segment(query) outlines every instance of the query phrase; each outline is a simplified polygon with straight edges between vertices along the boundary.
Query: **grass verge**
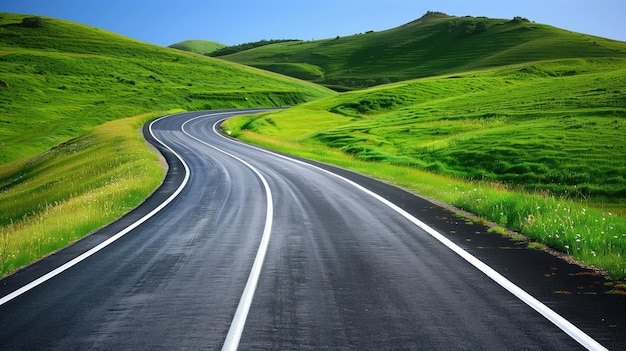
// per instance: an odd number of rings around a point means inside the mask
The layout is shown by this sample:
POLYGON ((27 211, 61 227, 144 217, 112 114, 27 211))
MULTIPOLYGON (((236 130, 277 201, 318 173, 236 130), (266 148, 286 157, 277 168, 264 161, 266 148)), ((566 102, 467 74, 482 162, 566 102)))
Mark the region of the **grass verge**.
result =
POLYGON ((61 248, 120 217, 139 204, 160 185, 165 173, 156 152, 149 149, 139 130, 144 123, 164 113, 149 113, 105 123, 84 134, 33 158, 0 166, 0 277, 10 273, 61 248))
MULTIPOLYGON (((303 105, 282 112, 234 118, 222 125, 232 136, 279 151, 342 166, 392 183, 424 196, 459 207, 570 255, 576 260, 606 271, 615 279, 626 278, 626 218, 620 201, 623 159, 620 152, 625 143, 615 134, 623 120, 620 103, 612 104, 609 119, 601 119, 606 107, 584 107, 559 105, 555 108, 544 105, 544 100, 554 99, 552 93, 564 82, 539 79, 540 84, 555 84, 551 88, 529 85, 523 87, 527 93, 517 92, 521 97, 501 94, 495 89, 478 105, 476 92, 464 94, 459 87, 471 88, 472 79, 421 80, 417 85, 443 85, 455 80, 451 88, 456 97, 444 106, 436 96, 431 97, 410 88, 401 95, 392 89, 374 89, 354 95, 348 94, 303 105), (558 174, 572 166, 592 168, 596 165, 612 168, 606 183, 596 183, 598 188, 609 191, 615 180, 614 202, 604 202, 602 197, 573 196, 567 189, 576 189, 577 179, 571 184, 564 180, 558 182, 559 191, 535 190, 534 182, 518 183, 520 176, 508 184, 497 177, 472 177, 472 168, 461 168, 452 175, 443 174, 448 167, 444 164, 434 169, 408 151, 421 146, 427 151, 459 152, 455 157, 448 157, 450 165, 456 160, 465 160, 472 151, 480 150, 484 162, 477 165, 492 166, 494 158, 509 155, 502 151, 527 151, 534 161, 555 160, 544 168, 558 174), (375 101, 371 97, 377 94, 402 102, 403 106, 394 108, 388 101, 372 115, 354 110, 354 101, 375 101), (510 109, 505 112, 493 112, 494 108, 501 109, 503 103, 516 104, 529 94, 535 97, 530 107, 510 109), (578 122, 594 124, 590 127, 576 128, 577 133, 563 134, 569 130, 569 115, 580 114, 578 122), (497 117, 492 123, 479 118, 477 128, 469 126, 476 122, 471 105, 482 107, 479 114, 497 117), (524 141, 530 129, 543 140, 529 146, 524 141), (458 111, 456 104, 467 105, 468 110, 458 111), (563 135, 574 140, 571 145, 563 141, 563 135), (457 130, 457 122, 470 123, 457 130), (542 88, 543 98, 536 95, 538 88, 542 88), (556 126, 555 121, 567 121, 563 126, 556 126), (503 121, 498 116, 515 116, 503 121), (580 157, 581 147, 588 157, 580 157), (339 108, 346 108, 339 113, 332 113, 339 108), (508 144, 506 150, 500 143, 508 144)), ((568 92, 574 102, 584 98, 599 104, 612 94, 590 97, 568 92)), ((524 160, 519 156, 509 159, 510 165, 523 164, 524 160)), ((515 176, 517 171, 512 167, 505 175, 515 176)), ((375 105, 358 103, 357 107, 375 105)))

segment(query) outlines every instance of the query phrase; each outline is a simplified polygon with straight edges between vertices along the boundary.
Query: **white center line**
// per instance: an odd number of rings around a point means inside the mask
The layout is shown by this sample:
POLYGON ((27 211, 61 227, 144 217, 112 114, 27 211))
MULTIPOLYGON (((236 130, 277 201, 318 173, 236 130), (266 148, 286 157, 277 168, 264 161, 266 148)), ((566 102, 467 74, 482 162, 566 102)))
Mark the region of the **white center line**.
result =
MULTIPOLYGON (((186 124, 196 119, 211 116, 215 116, 216 114, 198 116, 189 120, 184 123, 181 128, 186 135, 212 148, 237 160, 253 171, 263 184, 266 195, 266 219, 261 241, 249 276, 223 346, 222 350, 237 350, 246 321, 254 296, 266 254, 270 239, 273 219, 273 204, 272 193, 268 183, 261 173, 254 167, 242 159, 189 134, 185 129, 186 124)), ((213 125, 213 131, 219 135, 216 129, 218 122, 213 125)))

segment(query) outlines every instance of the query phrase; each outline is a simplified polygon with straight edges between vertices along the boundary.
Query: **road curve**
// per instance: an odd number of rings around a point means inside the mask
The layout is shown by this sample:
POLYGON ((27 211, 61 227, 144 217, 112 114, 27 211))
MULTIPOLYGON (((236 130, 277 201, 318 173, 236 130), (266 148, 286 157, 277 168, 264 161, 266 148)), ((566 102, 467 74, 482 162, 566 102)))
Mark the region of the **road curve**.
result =
POLYGON ((215 123, 240 111, 181 113, 154 122, 149 136, 168 160, 170 170, 163 186, 137 210, 66 249, 0 281, 0 323, 0 349, 24 349, 344 349, 482 349, 567 350, 624 346, 624 298, 589 294, 553 294, 597 283, 602 278, 576 272, 585 271, 538 251, 501 249, 513 245, 506 239, 486 234, 486 230, 453 218, 454 214, 401 190, 346 171, 323 165, 313 166, 225 138, 214 131, 215 123), (67 269, 19 294, 9 295, 67 262, 74 262, 67 269), (539 308, 511 293, 519 287, 539 308), (484 273, 492 269, 505 281, 498 283, 484 273), (420 216, 424 225, 417 225, 411 216, 420 216), (551 280, 544 283, 546 271, 552 272, 551 280), (333 170, 345 179, 317 167, 333 170), (101 248, 81 257, 99 244, 101 248), (124 229, 141 220, 131 231, 124 229), (450 248, 463 247, 462 253, 450 248))

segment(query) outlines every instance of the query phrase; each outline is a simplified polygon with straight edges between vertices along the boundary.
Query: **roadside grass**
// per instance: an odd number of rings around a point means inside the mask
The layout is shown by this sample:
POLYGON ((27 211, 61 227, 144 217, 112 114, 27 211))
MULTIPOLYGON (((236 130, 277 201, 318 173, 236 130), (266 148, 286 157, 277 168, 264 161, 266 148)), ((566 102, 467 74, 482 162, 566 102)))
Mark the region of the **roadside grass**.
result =
POLYGON ((234 136, 286 152, 344 166, 394 183, 423 195, 460 207, 571 255, 582 262, 606 270, 617 280, 626 277, 626 178, 626 140, 623 136, 626 129, 626 61, 622 59, 590 59, 549 61, 415 80, 347 93, 298 106, 284 111, 231 119, 223 125, 234 136))
POLYGON ((614 279, 623 279, 626 275, 626 217, 621 217, 609 212, 593 208, 593 204, 542 194, 518 192, 482 184, 475 188, 463 191, 451 203, 456 206, 485 217, 509 229, 522 233, 533 240, 570 255, 579 261, 602 269, 610 273, 614 279))
POLYGON ((471 181, 448 175, 438 174, 408 166, 363 160, 335 149, 292 141, 260 134, 249 130, 237 131, 229 119, 223 126, 239 139, 279 151, 336 165, 378 178, 414 192, 422 196, 440 201, 468 211, 507 228, 520 232, 533 241, 529 245, 533 247, 540 247, 536 243, 542 243, 562 252, 569 254, 581 263, 604 270, 614 279, 619 280, 626 277, 626 218, 601 209, 603 204, 563 197, 557 197, 543 193, 532 193, 509 189, 500 184, 482 181, 471 181))
POLYGON ((163 113, 150 113, 106 123, 45 153, 31 159, 0 166, 0 276, 7 274, 52 252, 119 218, 140 203, 160 185, 165 174, 156 152, 149 149, 140 131, 140 127, 146 122, 163 113))

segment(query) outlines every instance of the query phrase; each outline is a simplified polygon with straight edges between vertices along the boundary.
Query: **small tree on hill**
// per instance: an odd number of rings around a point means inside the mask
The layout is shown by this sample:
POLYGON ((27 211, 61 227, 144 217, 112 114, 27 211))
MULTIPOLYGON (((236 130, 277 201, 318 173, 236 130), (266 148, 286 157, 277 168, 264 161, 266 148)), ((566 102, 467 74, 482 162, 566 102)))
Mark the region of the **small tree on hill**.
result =
POLYGON ((44 20, 40 17, 35 17, 37 16, 33 17, 29 17, 23 18, 22 22, 22 26, 32 28, 40 28, 44 26, 44 20))
POLYGON ((423 15, 423 17, 430 16, 438 15, 449 16, 446 13, 438 11, 429 11, 431 10, 427 11, 425 15, 423 15))
POLYGON ((486 31, 487 30, 487 26, 485 22, 481 21, 480 21, 476 23, 474 32, 477 33, 481 33, 486 31))
POLYGON ((529 22, 531 21, 526 18, 518 16, 517 16, 513 18, 512 22, 519 23, 529 22))

